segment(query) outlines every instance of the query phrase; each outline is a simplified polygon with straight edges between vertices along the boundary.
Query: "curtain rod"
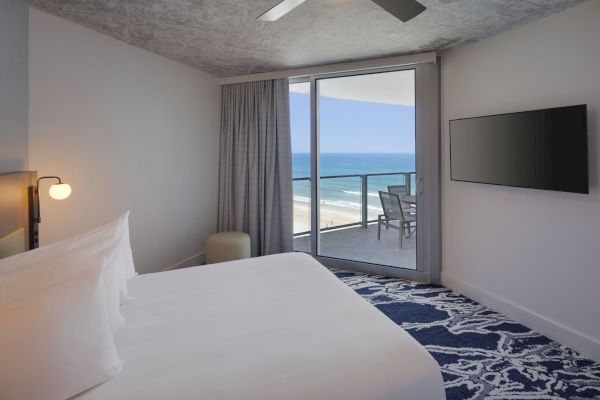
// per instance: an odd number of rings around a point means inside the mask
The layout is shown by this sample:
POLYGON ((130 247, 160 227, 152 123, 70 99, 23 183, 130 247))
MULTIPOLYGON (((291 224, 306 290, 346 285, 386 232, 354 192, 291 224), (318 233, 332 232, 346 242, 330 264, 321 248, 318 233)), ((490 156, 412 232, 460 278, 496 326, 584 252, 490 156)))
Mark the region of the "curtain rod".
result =
POLYGON ((430 52, 416 54, 351 62, 332 64, 270 72, 219 78, 220 85, 248 82, 284 78, 300 77, 314 75, 338 72, 358 71, 375 68, 380 68, 421 64, 428 63, 436 63, 437 59, 437 52, 430 52))

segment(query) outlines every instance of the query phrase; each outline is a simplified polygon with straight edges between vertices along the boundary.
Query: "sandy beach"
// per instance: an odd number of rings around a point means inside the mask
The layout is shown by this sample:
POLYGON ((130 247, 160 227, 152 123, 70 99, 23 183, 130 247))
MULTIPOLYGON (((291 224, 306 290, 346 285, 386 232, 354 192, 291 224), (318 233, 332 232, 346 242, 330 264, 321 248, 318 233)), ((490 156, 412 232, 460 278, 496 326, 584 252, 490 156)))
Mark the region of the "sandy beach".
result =
MULTIPOLYGON (((361 222, 361 212, 360 208, 349 207, 330 203, 326 200, 322 200, 320 210, 321 227, 323 228, 361 222)), ((294 203, 293 207, 294 215, 294 233, 306 232, 310 230, 310 204, 308 200, 294 198, 294 203)), ((376 212, 370 209, 368 218, 372 219, 376 218, 376 212)))

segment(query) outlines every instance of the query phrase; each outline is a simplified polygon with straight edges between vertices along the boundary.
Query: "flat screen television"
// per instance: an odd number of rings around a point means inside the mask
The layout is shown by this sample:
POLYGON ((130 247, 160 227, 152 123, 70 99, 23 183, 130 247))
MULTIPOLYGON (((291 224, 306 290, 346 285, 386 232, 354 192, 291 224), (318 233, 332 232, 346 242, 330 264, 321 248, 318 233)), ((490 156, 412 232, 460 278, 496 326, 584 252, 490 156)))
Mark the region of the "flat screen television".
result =
POLYGON ((577 105, 573 106, 461 119, 450 121, 450 150, 451 180, 578 193, 589 193, 588 170, 587 105, 577 105))

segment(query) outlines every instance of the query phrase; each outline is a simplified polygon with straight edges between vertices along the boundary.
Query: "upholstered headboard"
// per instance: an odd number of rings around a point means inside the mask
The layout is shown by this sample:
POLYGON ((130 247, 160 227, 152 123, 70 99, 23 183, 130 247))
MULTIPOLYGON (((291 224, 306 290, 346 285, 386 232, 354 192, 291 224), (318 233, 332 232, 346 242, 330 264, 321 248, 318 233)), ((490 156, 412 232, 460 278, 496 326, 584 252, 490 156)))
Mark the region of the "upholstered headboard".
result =
POLYGON ((34 222, 33 215, 34 211, 32 194, 29 188, 35 185, 37 174, 36 172, 17 172, 13 173, 0 174, 0 258, 7 257, 37 247, 38 243, 38 234, 37 223, 34 222))

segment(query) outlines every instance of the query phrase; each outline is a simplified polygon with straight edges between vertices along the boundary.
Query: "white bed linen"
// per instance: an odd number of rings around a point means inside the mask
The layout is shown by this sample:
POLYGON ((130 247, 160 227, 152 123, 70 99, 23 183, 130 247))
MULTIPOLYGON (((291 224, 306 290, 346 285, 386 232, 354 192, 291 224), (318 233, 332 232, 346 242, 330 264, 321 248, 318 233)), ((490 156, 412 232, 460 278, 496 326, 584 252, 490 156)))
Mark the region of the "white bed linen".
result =
POLYGON ((152 399, 313 400, 317 399, 370 400, 436 400, 445 398, 440 368, 429 353, 408 334, 335 277, 331 272, 307 255, 295 253, 271 256, 138 276, 129 281, 129 288, 134 300, 124 305, 122 309, 128 323, 116 333, 117 348, 124 365, 120 375, 80 396, 81 399, 152 399))

